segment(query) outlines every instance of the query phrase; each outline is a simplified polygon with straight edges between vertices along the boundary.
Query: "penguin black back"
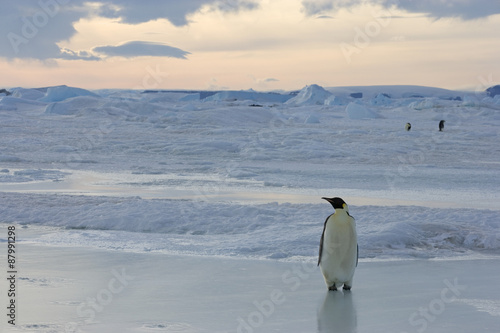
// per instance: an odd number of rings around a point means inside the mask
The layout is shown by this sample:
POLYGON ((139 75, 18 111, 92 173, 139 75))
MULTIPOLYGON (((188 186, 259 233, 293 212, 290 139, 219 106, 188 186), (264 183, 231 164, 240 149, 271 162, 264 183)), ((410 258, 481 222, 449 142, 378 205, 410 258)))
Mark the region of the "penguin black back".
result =
POLYGON ((439 123, 439 131, 441 131, 445 128, 444 127, 445 120, 441 120, 439 123))

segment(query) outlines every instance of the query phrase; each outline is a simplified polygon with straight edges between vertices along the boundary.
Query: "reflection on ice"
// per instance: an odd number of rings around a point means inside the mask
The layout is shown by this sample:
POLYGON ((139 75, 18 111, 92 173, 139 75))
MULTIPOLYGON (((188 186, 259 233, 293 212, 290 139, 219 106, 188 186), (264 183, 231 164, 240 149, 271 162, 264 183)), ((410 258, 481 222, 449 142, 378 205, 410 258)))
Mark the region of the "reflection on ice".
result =
POLYGON ((355 306, 353 301, 353 297, 350 291, 342 292, 344 291, 329 291, 326 295, 322 306, 318 312, 318 332, 322 333, 325 332, 332 333, 330 332, 352 333, 357 332, 357 315, 355 306))
POLYGON ((244 204, 286 203, 301 204, 319 204, 321 196, 341 196, 353 206, 418 206, 434 208, 462 208, 465 201, 474 207, 498 210, 498 195, 494 193, 478 193, 471 191, 466 192, 430 189, 417 191, 399 189, 379 190, 341 188, 316 188, 271 186, 257 180, 233 178, 207 174, 178 174, 174 173, 144 174, 125 172, 104 172, 73 170, 12 170, 3 173, 3 181, 0 181, 2 191, 25 193, 52 193, 97 196, 140 197, 144 199, 180 199, 201 202, 230 202, 244 204), (22 179, 14 176, 24 175, 22 179))

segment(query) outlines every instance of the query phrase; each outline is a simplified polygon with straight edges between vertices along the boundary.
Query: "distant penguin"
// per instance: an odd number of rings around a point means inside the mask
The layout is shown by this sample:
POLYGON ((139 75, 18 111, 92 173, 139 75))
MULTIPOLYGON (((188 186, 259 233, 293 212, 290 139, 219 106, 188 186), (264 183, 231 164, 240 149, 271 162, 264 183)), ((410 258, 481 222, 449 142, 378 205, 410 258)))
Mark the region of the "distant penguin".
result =
POLYGON ((411 127, 411 125, 408 121, 408 123, 406 123, 405 127, 406 131, 410 131, 411 127))
POLYGON ((329 202, 333 207, 335 212, 327 217, 325 221, 323 231, 320 242, 318 266, 320 266, 326 284, 329 290, 335 291, 339 287, 343 285, 343 290, 350 290, 352 286, 354 273, 356 267, 358 262, 358 251, 356 227, 354 218, 349 215, 347 204, 340 197, 328 198, 321 198, 329 202))
POLYGON ((445 120, 441 120, 439 123, 439 131, 441 131, 445 128, 444 127, 445 120))

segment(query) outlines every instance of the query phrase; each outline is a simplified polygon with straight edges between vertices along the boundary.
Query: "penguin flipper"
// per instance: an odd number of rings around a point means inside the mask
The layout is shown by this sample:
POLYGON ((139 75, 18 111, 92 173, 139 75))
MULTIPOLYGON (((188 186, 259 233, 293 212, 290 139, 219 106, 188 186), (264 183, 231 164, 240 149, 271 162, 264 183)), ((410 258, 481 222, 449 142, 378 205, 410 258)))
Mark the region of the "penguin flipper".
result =
POLYGON ((326 225, 328 220, 331 215, 327 217, 324 223, 324 226, 320 242, 319 252, 318 263, 317 265, 319 266, 321 261, 322 252, 324 239, 325 229, 326 231, 326 225))
POLYGON ((357 243, 357 253, 356 264, 356 268, 358 264, 359 254, 359 246, 357 243))

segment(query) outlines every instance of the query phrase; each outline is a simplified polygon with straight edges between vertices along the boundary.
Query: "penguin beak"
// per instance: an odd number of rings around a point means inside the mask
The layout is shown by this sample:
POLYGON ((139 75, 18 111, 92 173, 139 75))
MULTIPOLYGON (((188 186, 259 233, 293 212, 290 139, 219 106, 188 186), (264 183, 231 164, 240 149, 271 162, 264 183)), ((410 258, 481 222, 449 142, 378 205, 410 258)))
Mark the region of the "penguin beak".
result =
POLYGON ((327 201, 333 205, 333 203, 331 199, 326 197, 322 197, 321 199, 323 199, 327 201))

